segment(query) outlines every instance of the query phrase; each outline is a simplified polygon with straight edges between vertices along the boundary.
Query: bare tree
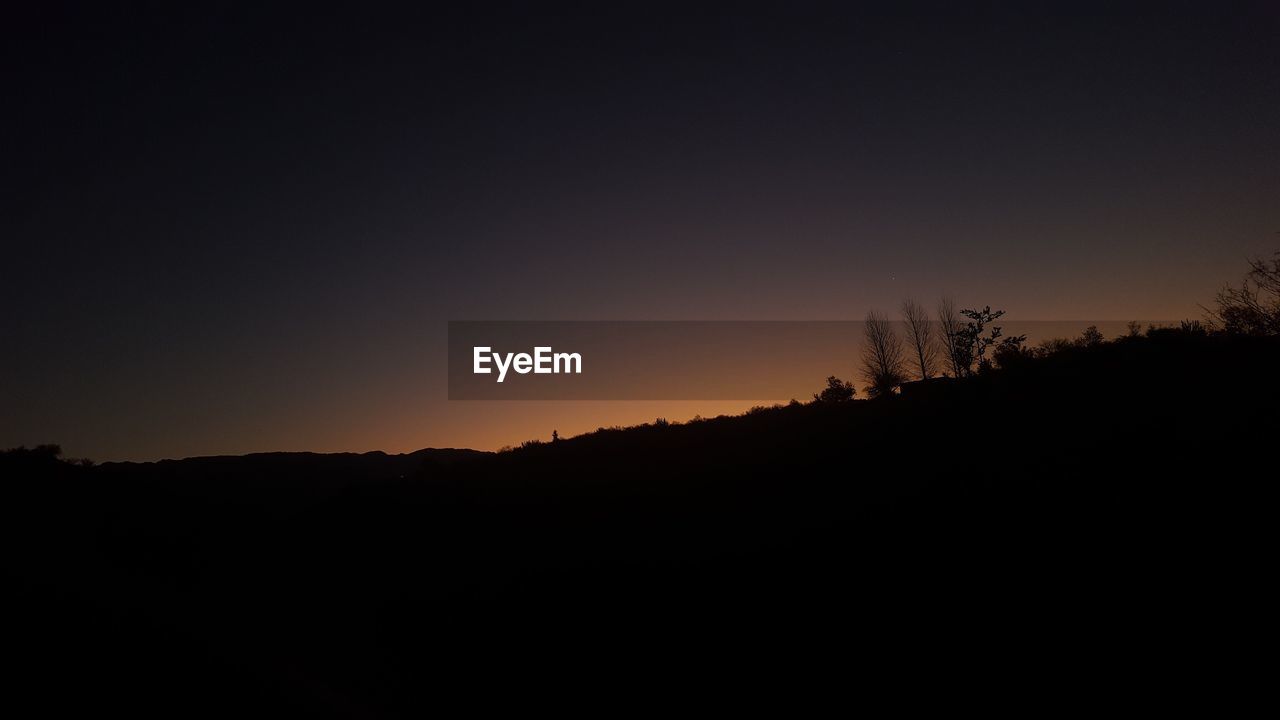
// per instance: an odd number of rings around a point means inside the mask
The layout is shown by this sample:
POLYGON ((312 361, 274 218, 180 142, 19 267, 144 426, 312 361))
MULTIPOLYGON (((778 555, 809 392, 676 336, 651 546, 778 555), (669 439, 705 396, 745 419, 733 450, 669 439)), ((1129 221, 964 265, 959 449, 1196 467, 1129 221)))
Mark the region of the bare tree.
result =
POLYGON ((901 311, 905 322, 909 341, 914 352, 920 380, 928 380, 932 375, 936 361, 937 349, 933 340, 933 330, 932 323, 925 308, 909 298, 903 301, 901 311))
POLYGON ((1215 300, 1216 308, 1212 310, 1205 308, 1211 328, 1232 334, 1268 336, 1280 334, 1280 250, 1277 250, 1270 261, 1259 258, 1250 261, 1250 269, 1239 288, 1229 285, 1219 292, 1215 300))
POLYGON ((904 371, 904 348, 901 338, 895 331, 892 322, 883 315, 875 311, 871 311, 867 315, 864 325, 865 341, 862 358, 862 374, 868 385, 866 389, 869 395, 876 397, 889 394, 906 379, 904 371))
POLYGON ((958 340, 960 334, 964 327, 953 298, 945 297, 939 301, 937 309, 938 323, 937 339, 940 346, 943 362, 950 367, 953 377, 961 377, 968 369, 968 364, 963 356, 958 340))

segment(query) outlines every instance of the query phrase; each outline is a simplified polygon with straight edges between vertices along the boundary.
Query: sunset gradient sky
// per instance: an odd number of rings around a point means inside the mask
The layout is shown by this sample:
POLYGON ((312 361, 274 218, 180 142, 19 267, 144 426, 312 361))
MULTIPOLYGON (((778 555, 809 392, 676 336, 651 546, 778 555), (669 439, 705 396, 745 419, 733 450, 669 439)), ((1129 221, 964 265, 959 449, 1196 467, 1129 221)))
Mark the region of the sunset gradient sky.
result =
POLYGON ((466 446, 486 449, 606 425, 738 411, 751 403, 447 402, 444 364, 447 320, 860 319, 870 307, 892 311, 906 295, 1004 308, 1017 320, 1196 318, 1218 287, 1241 276, 1247 258, 1280 246, 1280 4, 1203 2, 1136 5, 1071 3, 776 4, 771 8, 613 3, 393 10, 362 2, 343 14, 322 14, 307 6, 55 7, 38 3, 7 12, 3 243, 0 447, 57 441, 69 455, 111 460, 282 450, 331 451, 466 446))

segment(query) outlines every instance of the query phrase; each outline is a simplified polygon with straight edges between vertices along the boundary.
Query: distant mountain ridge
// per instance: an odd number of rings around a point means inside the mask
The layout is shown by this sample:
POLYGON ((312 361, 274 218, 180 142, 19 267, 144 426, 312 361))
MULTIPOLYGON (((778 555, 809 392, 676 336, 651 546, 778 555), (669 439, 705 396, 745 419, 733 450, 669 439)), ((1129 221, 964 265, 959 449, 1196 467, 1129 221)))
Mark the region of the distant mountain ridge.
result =
POLYGON ((357 453, 269 452, 240 455, 202 456, 146 462, 106 462, 95 468, 107 482, 118 481, 126 486, 137 482, 144 486, 163 485, 165 492, 198 497, 233 496, 237 493, 327 494, 344 487, 398 481, 492 455, 484 451, 448 448, 427 448, 408 453, 390 454, 380 451, 357 453))
POLYGON ((100 467, 131 466, 165 466, 177 464, 203 464, 214 465, 222 463, 255 462, 278 462, 285 464, 296 462, 325 461, 352 459, 374 463, 382 461, 397 462, 401 460, 452 462, 490 454, 489 452, 463 448, 424 448, 406 453, 389 453, 379 450, 360 452, 338 452, 328 453, 305 451, 273 451, 249 453, 238 455, 209 455, 180 458, 169 458, 151 461, 110 461, 101 463, 100 467))

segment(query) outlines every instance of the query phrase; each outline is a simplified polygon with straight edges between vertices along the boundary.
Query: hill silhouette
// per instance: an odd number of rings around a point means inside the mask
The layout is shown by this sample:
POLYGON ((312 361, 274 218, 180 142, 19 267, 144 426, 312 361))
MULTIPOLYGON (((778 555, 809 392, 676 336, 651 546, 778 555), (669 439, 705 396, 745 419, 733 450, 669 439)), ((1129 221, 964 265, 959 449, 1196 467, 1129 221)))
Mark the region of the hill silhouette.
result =
POLYGON ((965 686, 976 678, 1059 694, 1081 682, 1094 689, 1132 687, 1138 676, 1201 677, 1205 657, 1221 657, 1230 636, 1248 631, 1263 586, 1261 497, 1274 472, 1280 338, 1211 335, 1189 328, 1083 345, 963 378, 927 381, 875 400, 817 401, 692 422, 610 429, 499 453, 430 449, 405 455, 287 453, 89 466, 59 461, 51 449, 5 453, 6 521, 19 557, 21 682, 55 708, 89 699, 167 715, 224 714, 250 707, 269 712, 386 717, 423 714, 461 697, 471 709, 548 699, 618 709, 686 690, 761 704, 779 699, 792 710, 838 696, 853 682, 889 693, 928 674, 965 686))

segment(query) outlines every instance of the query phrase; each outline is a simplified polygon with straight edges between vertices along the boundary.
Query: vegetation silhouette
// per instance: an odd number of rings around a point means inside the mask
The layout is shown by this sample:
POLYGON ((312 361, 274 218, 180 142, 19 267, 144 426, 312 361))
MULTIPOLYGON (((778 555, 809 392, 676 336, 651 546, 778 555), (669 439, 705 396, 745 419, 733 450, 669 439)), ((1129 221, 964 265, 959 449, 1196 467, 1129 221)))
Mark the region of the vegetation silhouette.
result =
POLYGON ((868 313, 864 322, 864 341, 861 370, 863 378, 867 382, 866 391, 873 398, 892 394, 907 378, 905 368, 905 350, 901 339, 887 317, 873 310, 868 313))
POLYGON ((813 396, 814 401, 828 403, 849 401, 853 399, 856 394, 856 389, 852 383, 842 380, 835 376, 829 376, 827 379, 827 387, 813 396))
POLYGON ((24 661, 14 678, 52 712, 78 703, 130 708, 133 715, 224 716, 250 708, 265 714, 400 717, 439 711, 451 697, 480 712, 502 701, 629 704, 638 687, 647 696, 690 689, 759 706, 771 688, 789 705, 845 698, 849 672, 886 694, 917 690, 923 673, 962 685, 998 670, 1001 683, 1050 694, 1081 672, 1133 682, 1135 668, 1183 687, 1204 681, 1202 657, 1223 662, 1233 638, 1252 632, 1265 600, 1267 482, 1280 398, 1280 338, 1262 322, 1137 328, 1109 341, 1093 333, 1027 348, 993 329, 999 314, 985 307, 960 326, 941 315, 934 337, 953 375, 878 389, 876 401, 856 401, 853 385, 831 376, 812 402, 754 409, 744 415, 606 429, 496 453, 443 449, 400 455, 279 453, 95 466, 62 460, 56 445, 0 453, 19 589, 14 650, 24 661), (954 366, 953 341, 969 362, 954 366))
POLYGON ((929 380, 933 375, 939 349, 935 338, 933 323, 929 318, 927 310, 909 297, 903 301, 901 310, 911 348, 913 352, 918 376, 920 380, 929 380))
POLYGON ((1215 308, 1207 311, 1210 324, 1226 333, 1259 336, 1274 336, 1280 333, 1280 250, 1276 250, 1269 261, 1262 258, 1256 258, 1250 261, 1250 269, 1238 287, 1228 286, 1219 292, 1215 299, 1215 308))

